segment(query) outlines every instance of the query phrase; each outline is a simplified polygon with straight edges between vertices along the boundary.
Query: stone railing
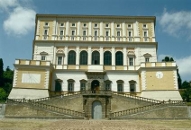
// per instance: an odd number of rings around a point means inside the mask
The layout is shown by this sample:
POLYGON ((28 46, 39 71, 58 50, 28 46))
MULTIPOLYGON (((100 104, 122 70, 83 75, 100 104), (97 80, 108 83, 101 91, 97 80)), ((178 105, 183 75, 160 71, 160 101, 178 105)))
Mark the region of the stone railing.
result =
POLYGON ((67 93, 54 96, 50 97, 41 98, 37 99, 33 99, 32 101, 38 102, 42 101, 46 101, 54 98, 61 98, 71 96, 80 94, 82 92, 75 92, 71 93, 67 93))
POLYGON ((149 105, 141 107, 133 108, 129 109, 116 112, 110 113, 110 118, 117 118, 121 116, 127 116, 133 114, 139 113, 141 112, 150 110, 155 108, 158 107, 166 106, 171 105, 184 105, 186 104, 182 101, 176 100, 170 100, 168 101, 162 101, 162 102, 149 105))
POLYGON ((34 101, 34 100, 18 99, 8 99, 7 101, 8 103, 12 102, 21 103, 25 103, 30 105, 35 106, 39 108, 41 108, 51 111, 56 112, 62 114, 70 115, 75 117, 79 117, 83 118, 85 114, 82 112, 75 111, 70 109, 61 108, 56 106, 49 105, 34 101))
POLYGON ((95 90, 91 91, 89 90, 85 90, 80 92, 82 93, 80 94, 87 95, 110 95, 113 93, 111 91, 107 90, 95 90))
POLYGON ((119 96, 127 97, 130 98, 143 101, 154 103, 159 103, 163 101, 147 98, 141 97, 129 94, 124 93, 112 92, 112 94, 119 96))

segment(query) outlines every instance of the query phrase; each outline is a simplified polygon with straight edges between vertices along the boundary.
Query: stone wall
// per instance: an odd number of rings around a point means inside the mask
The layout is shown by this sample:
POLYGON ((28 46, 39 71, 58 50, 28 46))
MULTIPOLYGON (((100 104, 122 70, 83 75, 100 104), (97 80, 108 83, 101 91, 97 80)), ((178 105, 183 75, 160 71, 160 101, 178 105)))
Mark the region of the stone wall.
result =
POLYGON ((126 116, 119 117, 118 119, 127 119, 131 118, 140 119, 187 119, 189 118, 188 113, 188 107, 186 106, 166 106, 168 107, 164 107, 158 108, 144 112, 141 112, 139 113, 126 116))
POLYGON ((81 112, 83 112, 83 99, 82 95, 72 95, 74 96, 70 96, 62 97, 63 98, 59 97, 50 99, 50 100, 44 101, 41 103, 48 104, 54 106, 60 107, 62 108, 69 109, 81 112))
POLYGON ((30 118, 35 117, 35 118, 40 117, 45 117, 43 118, 50 117, 61 117, 71 118, 73 117, 66 115, 68 116, 54 112, 48 111, 49 110, 45 110, 38 108, 36 108, 34 107, 21 104, 7 104, 5 112, 5 117, 26 117, 30 118))
POLYGON ((140 100, 130 98, 121 96, 113 95, 112 94, 111 105, 111 111, 114 112, 120 111, 123 110, 134 108, 138 107, 145 106, 152 104, 152 103, 140 100))

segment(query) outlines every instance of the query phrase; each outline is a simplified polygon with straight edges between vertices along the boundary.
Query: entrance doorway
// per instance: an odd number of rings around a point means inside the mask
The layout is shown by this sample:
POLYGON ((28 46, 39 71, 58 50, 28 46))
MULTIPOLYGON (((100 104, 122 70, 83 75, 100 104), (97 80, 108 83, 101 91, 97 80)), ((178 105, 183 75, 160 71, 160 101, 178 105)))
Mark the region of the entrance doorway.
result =
POLYGON ((102 119, 102 106, 100 102, 98 101, 94 101, 92 105, 92 119, 102 119))
POLYGON ((91 89, 92 93, 97 93, 95 92, 99 91, 100 87, 99 89, 100 83, 98 80, 93 80, 91 84, 91 89))

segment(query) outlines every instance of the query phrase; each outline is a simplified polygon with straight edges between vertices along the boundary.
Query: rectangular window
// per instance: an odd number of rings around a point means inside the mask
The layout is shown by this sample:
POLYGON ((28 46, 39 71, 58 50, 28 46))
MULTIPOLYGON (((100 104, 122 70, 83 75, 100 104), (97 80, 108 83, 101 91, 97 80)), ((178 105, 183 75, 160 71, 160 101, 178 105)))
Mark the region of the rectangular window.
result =
POLYGON ((117 91, 119 92, 123 92, 123 87, 121 83, 118 83, 117 86, 117 91))
POLYGON ((45 22, 45 26, 48 26, 49 25, 48 22, 45 22))
POLYGON ((46 60, 46 56, 42 55, 41 58, 41 60, 46 60))
POLYGON ((129 36, 130 38, 132 34, 130 30, 128 34, 129 34, 129 36))
POLYGON ((72 23, 73 28, 75 25, 75 23, 72 23))
POLYGON ((110 90, 110 84, 108 83, 106 83, 106 89, 107 91, 110 90))
POLYGON ((68 90, 69 92, 73 92, 73 84, 74 83, 70 82, 68 84, 68 90))
POLYGON ((80 86, 80 90, 83 91, 85 90, 85 83, 81 83, 80 86))
POLYGON ((130 92, 135 92, 135 84, 132 84, 131 82, 130 87, 130 92))
POLYGON ((94 35, 97 36, 97 31, 96 32, 95 30, 94 35))
POLYGON ((86 36, 86 31, 83 31, 83 36, 86 36))
POLYGON ((48 35, 48 30, 44 30, 44 35, 48 35))
POLYGON ((147 27, 146 24, 143 24, 143 28, 146 28, 147 27))
POLYGON ((129 58, 129 66, 133 66, 134 65, 133 60, 133 58, 129 58))
POLYGON ((109 31, 106 31, 106 36, 109 36, 109 31))
POLYGON ((118 31, 117 34, 118 38, 120 35, 120 31, 118 31))
POLYGON ((145 62, 149 62, 149 58, 147 56, 145 59, 145 62))
POLYGON ((76 35, 75 34, 75 31, 72 31, 72 36, 76 35))
POLYGON ((60 35, 63 35, 63 31, 64 30, 60 31, 60 35))
POLYGON ((131 28, 131 24, 128 24, 128 28, 131 28))
POLYGON ((62 65, 62 56, 58 56, 57 63, 58 65, 62 65))
POLYGON ((144 37, 147 37, 147 33, 148 32, 144 31, 144 37))

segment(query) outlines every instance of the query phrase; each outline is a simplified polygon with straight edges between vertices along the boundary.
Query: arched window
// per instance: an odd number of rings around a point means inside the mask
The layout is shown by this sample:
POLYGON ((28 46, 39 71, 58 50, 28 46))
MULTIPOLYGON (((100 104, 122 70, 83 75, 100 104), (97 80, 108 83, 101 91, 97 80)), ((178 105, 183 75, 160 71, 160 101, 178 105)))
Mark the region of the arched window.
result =
POLYGON ((111 56, 111 52, 110 51, 106 51, 104 54, 104 65, 111 65, 112 57, 111 56))
POLYGON ((68 59, 68 65, 75 65, 76 63, 76 52, 72 50, 70 52, 69 50, 68 59))
POLYGON ((117 51, 119 52, 116 52, 116 58, 115 56, 116 61, 116 65, 123 65, 123 53, 121 51, 117 51))
POLYGON ((88 55, 86 51, 81 51, 80 54, 80 65, 87 65, 88 55))
POLYGON ((99 65, 100 63, 100 55, 98 51, 93 51, 92 56, 92 64, 95 65, 99 65))

